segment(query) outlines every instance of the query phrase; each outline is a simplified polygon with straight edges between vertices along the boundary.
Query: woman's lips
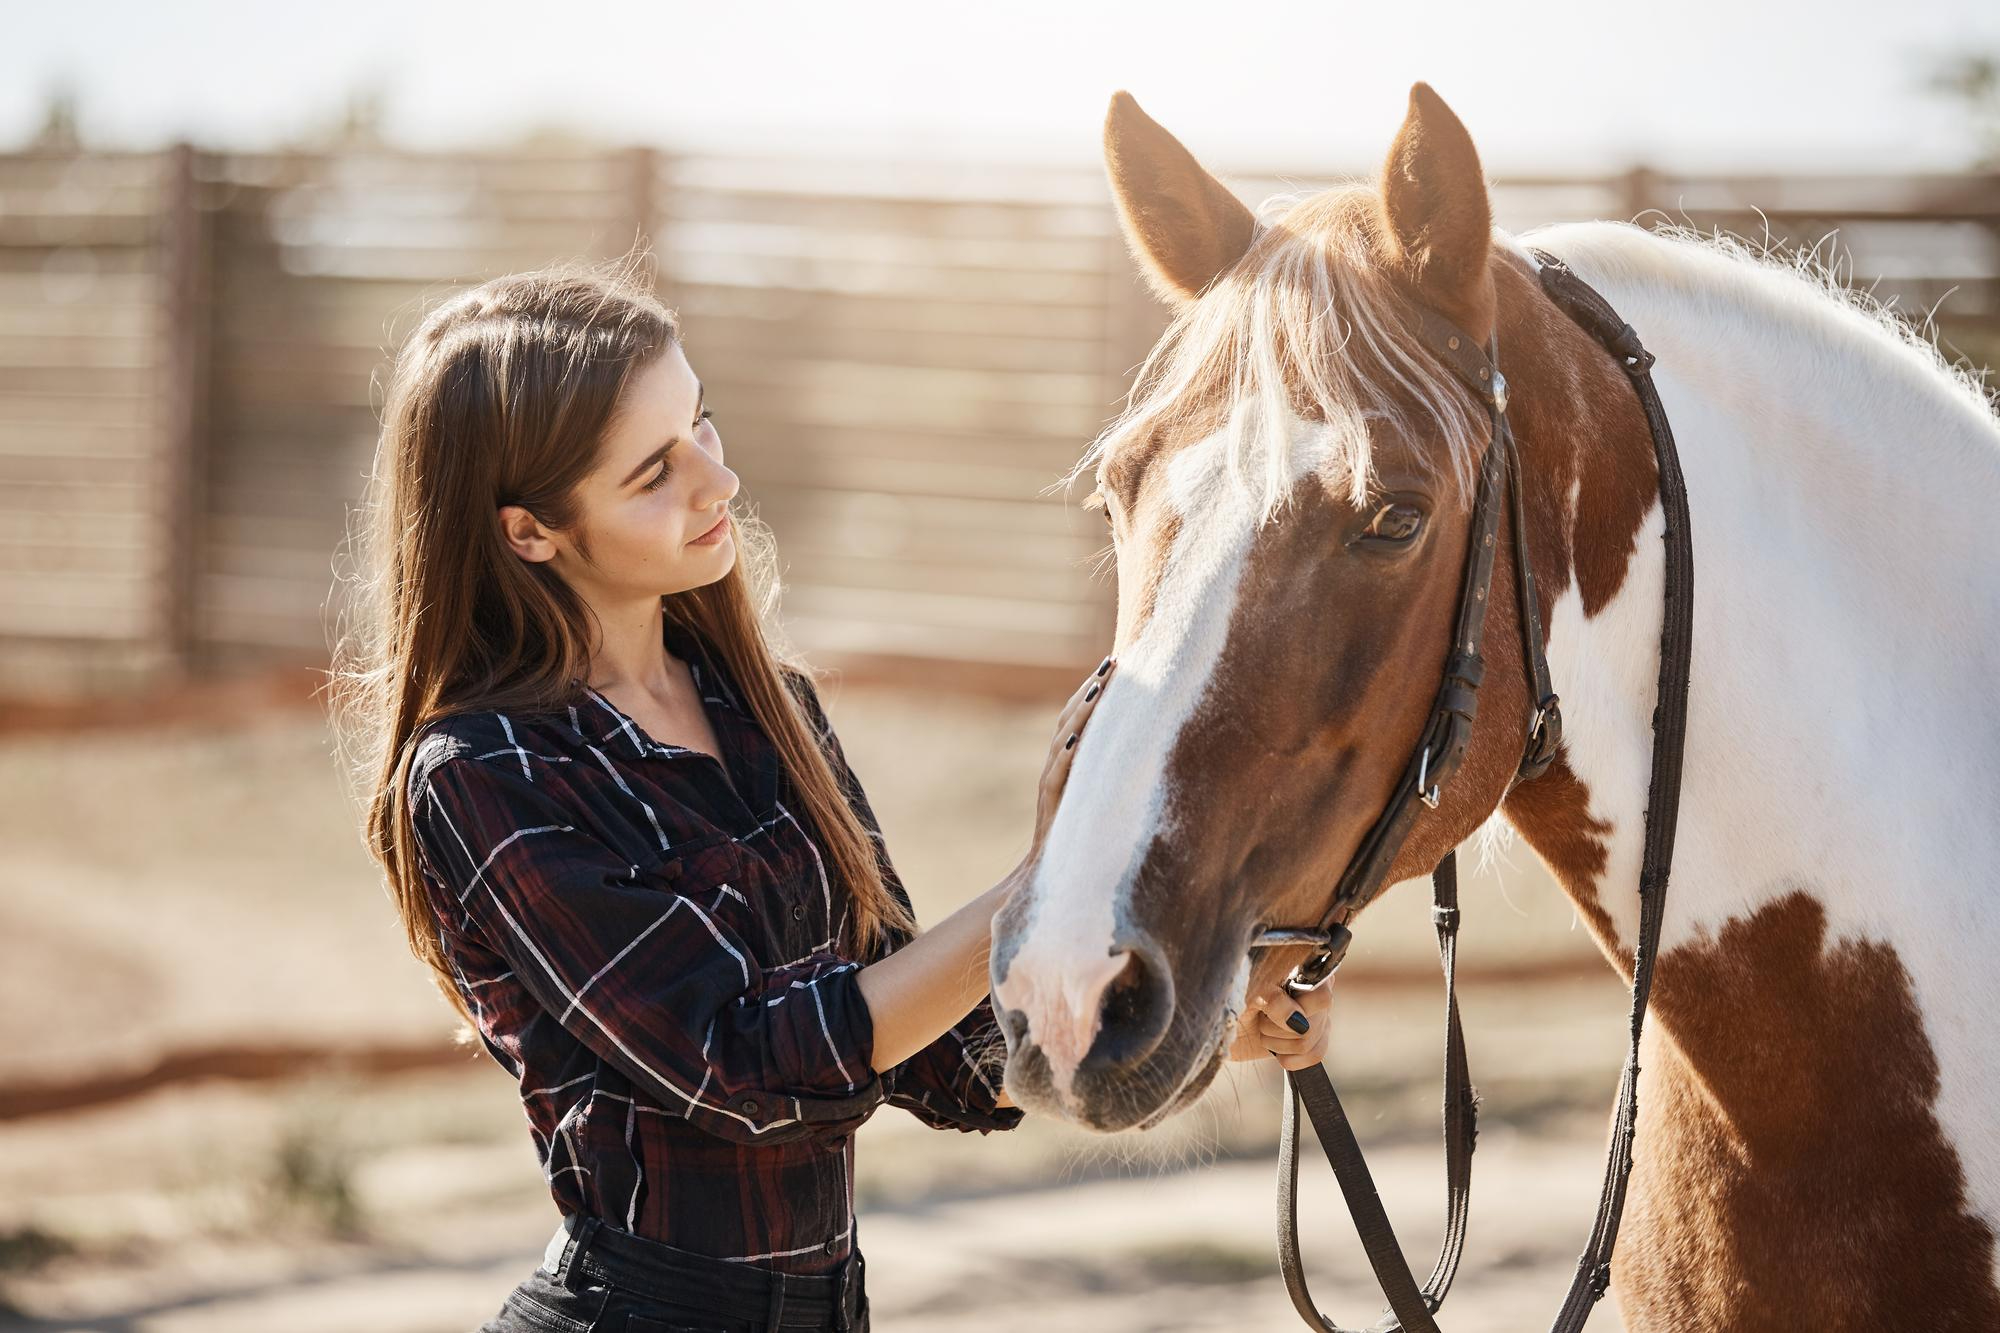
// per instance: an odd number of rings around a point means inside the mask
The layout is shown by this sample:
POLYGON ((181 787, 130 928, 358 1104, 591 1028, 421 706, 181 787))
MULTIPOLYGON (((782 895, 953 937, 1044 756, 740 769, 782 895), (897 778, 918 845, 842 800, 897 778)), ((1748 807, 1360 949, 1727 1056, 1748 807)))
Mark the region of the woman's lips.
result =
POLYGON ((729 518, 726 511, 715 525, 699 536, 693 539, 689 544, 715 544, 721 541, 729 532, 729 518))

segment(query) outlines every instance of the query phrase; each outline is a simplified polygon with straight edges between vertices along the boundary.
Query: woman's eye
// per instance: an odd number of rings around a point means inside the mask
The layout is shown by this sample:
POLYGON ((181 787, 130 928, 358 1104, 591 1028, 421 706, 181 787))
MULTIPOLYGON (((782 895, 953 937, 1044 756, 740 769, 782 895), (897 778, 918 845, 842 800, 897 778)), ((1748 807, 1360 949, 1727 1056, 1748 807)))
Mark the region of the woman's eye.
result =
POLYGON ((1376 513, 1362 534, 1366 538, 1385 542, 1398 543, 1407 542, 1416 536, 1422 526, 1423 512, 1415 506, 1405 503, 1390 503, 1376 513))
POLYGON ((702 423, 712 421, 715 415, 712 409, 705 409, 698 414, 694 424, 695 429, 699 429, 702 423))
POLYGON ((665 484, 671 472, 671 466, 663 459, 659 471, 653 478, 642 484, 642 490, 649 492, 655 491, 665 484))

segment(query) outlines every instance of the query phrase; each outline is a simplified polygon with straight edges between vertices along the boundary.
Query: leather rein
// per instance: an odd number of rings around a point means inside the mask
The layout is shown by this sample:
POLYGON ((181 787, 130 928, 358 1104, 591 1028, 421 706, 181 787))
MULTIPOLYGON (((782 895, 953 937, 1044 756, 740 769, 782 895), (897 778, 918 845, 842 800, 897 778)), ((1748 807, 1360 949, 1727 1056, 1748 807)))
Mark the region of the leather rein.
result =
MULTIPOLYGON (((1420 810, 1437 806, 1442 786, 1458 771, 1471 740, 1483 670, 1481 649, 1503 502, 1509 504, 1521 633, 1534 711, 1515 782, 1536 778, 1554 761, 1561 739, 1560 704, 1551 686, 1527 538, 1520 458, 1506 413, 1507 392, 1493 339, 1484 347, 1431 308, 1409 306, 1410 331, 1488 408, 1492 431, 1481 464, 1454 636, 1433 710, 1393 795, 1337 881, 1328 911, 1316 926, 1266 928, 1252 941, 1251 949, 1307 945, 1315 950, 1286 981, 1294 990, 1317 986, 1335 971, 1352 940, 1349 921, 1383 889, 1389 870, 1420 810)), ((1641 908, 1632 984, 1628 1051, 1617 1094, 1613 1132, 1596 1219, 1551 1333, 1576 1333, 1606 1289, 1632 1161, 1640 1042, 1658 947, 1678 811, 1692 632, 1692 555, 1684 485, 1672 433, 1650 374, 1654 359, 1605 299, 1551 255, 1535 250, 1542 288, 1558 307, 1611 354, 1631 380, 1652 436, 1665 523, 1666 572, 1652 760, 1639 888, 1641 908)), ((1279 1254, 1287 1290, 1306 1325, 1323 1333, 1349 1333, 1320 1312, 1306 1285, 1299 1253, 1297 1222, 1299 1112, 1302 1104, 1332 1166, 1390 1311, 1368 1333, 1439 1333, 1434 1318, 1455 1276, 1466 1236, 1476 1114, 1455 993, 1455 956, 1459 914, 1455 850, 1434 869, 1434 918, 1446 988, 1444 1131, 1448 1205, 1444 1242, 1429 1277, 1419 1287, 1400 1250, 1352 1129, 1322 1065, 1289 1074, 1280 1145, 1279 1254)))

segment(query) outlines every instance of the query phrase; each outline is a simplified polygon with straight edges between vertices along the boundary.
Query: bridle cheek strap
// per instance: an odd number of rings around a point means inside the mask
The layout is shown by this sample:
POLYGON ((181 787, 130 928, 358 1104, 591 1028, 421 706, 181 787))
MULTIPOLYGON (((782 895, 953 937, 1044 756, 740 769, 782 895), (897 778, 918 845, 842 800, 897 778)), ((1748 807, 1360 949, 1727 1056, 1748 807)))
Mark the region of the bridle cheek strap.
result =
MULTIPOLYGON (((1532 780, 1546 770, 1561 747, 1561 713, 1551 683, 1527 538, 1524 477, 1506 411, 1506 388, 1492 343, 1484 351, 1443 316, 1419 305, 1409 315, 1418 339, 1489 407, 1493 429, 1482 461, 1459 609, 1436 703, 1395 794, 1366 835, 1337 884, 1327 915, 1318 926, 1265 929, 1252 948, 1310 944, 1315 951, 1287 982, 1296 989, 1318 985, 1336 969, 1352 937, 1348 924, 1378 891, 1421 808, 1436 806, 1441 786, 1456 772, 1471 738, 1483 668, 1480 652, 1503 492, 1509 494, 1517 599, 1533 711, 1516 780, 1532 780)), ((1692 553, 1684 483, 1669 423, 1649 374, 1654 360, 1607 302, 1552 255, 1536 251, 1543 291, 1615 357, 1632 382, 1652 436, 1665 524, 1666 572, 1653 750, 1640 881, 1641 915, 1634 960, 1629 1048, 1618 1091, 1612 1138, 1597 1216, 1552 1333, 1577 1333, 1606 1288, 1632 1160, 1640 1040, 1651 988, 1677 822, 1692 636, 1692 553)), ((1433 914, 1446 986, 1445 1137, 1448 1217, 1443 1247, 1429 1277, 1420 1287, 1404 1260, 1349 1123, 1322 1065, 1289 1074, 1280 1145, 1279 1254, 1287 1290, 1307 1326, 1328 1333, 1348 1333, 1318 1311, 1305 1282, 1297 1235, 1298 1119, 1302 1106, 1326 1151, 1391 1311, 1370 1332, 1438 1333, 1433 1317, 1454 1279, 1465 1240, 1477 1109, 1466 1060, 1455 988, 1458 888, 1455 851, 1433 871, 1433 914)))

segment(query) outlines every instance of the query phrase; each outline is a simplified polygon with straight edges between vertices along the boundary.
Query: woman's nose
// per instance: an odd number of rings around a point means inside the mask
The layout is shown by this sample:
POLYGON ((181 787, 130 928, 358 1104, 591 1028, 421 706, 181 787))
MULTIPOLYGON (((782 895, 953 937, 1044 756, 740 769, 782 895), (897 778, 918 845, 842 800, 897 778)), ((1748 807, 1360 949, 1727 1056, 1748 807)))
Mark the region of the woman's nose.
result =
POLYGON ((699 507, 706 508, 713 505, 733 501, 740 489, 740 480, 735 472, 722 463, 718 447, 712 463, 712 474, 698 492, 702 502, 699 507))

